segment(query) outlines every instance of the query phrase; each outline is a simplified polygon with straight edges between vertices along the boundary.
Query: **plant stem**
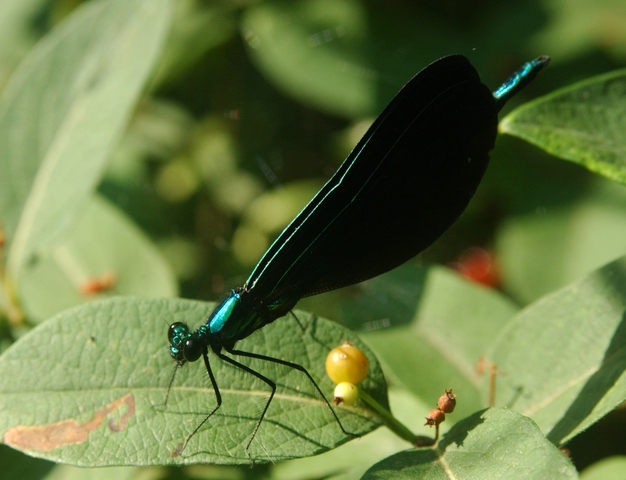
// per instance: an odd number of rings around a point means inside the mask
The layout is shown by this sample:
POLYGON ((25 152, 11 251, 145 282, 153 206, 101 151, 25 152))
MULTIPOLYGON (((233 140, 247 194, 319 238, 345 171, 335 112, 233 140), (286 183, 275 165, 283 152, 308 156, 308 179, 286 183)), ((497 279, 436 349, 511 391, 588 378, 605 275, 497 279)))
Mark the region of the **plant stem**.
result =
POLYGON ((360 390, 359 394, 362 400, 370 406, 380 417, 388 428, 401 438, 407 441, 416 447, 420 447, 431 446, 435 444, 438 438, 438 425, 436 431, 436 435, 434 439, 429 437, 415 435, 405 426, 395 418, 391 412, 381 405, 366 392, 362 390, 360 390))

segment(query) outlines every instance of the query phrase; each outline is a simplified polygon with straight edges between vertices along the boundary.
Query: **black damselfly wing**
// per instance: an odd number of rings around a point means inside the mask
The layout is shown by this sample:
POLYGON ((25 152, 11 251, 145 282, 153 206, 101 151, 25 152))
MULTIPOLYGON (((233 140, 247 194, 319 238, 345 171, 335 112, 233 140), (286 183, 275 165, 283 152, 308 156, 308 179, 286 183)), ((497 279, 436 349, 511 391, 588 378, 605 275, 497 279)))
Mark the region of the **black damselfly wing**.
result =
POLYGON ((433 243, 464 211, 485 172, 497 133, 497 111, 495 99, 467 59, 459 54, 436 60, 413 77, 388 105, 335 174, 283 232, 262 258, 248 280, 249 302, 271 306, 277 316, 285 315, 300 298, 354 284, 376 276, 402 264, 433 243))

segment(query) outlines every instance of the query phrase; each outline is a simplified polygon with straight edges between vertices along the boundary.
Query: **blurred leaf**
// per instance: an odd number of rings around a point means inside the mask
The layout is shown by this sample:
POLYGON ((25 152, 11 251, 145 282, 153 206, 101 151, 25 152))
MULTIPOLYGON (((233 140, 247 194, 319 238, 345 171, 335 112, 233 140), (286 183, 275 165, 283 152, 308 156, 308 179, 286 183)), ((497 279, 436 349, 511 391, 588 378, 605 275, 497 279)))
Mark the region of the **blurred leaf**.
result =
POLYGON ((222 118, 217 118, 212 115, 203 120, 198 129, 190 150, 190 154, 200 171, 205 182, 210 186, 218 184, 224 179, 237 172, 239 161, 239 151, 237 140, 232 131, 232 126, 222 118))
POLYGON ((232 255, 238 262, 250 268, 254 267, 271 244, 268 236, 259 229, 253 226, 241 224, 234 233, 230 244, 232 255))
POLYGON ((9 303, 7 298, 6 296, 6 292, 3 291, 3 289, 0 289, 0 310, 4 315, 7 312, 9 303))
MULTIPOLYGON (((241 26, 242 35, 247 42, 249 55, 258 68, 274 85, 297 101, 322 111, 347 118, 359 118, 378 114, 409 79, 428 64, 440 57, 454 53, 467 54, 485 78, 489 77, 485 59, 491 56, 501 56, 512 48, 518 49, 522 40, 541 26, 542 10, 533 2, 508 3, 499 10, 483 1, 469 8, 463 3, 465 12, 456 19, 458 3, 433 6, 431 1, 426 5, 407 2, 380 3, 355 0, 308 0, 290 2, 266 1, 245 10, 241 26), (484 21, 492 17, 498 20, 484 21)), ((504 80, 512 71, 506 71, 500 79, 504 80)))
MULTIPOLYGON (((314 180, 291 182, 279 188, 265 192, 253 200, 247 207, 243 216, 243 220, 234 233, 231 244, 232 255, 243 265, 254 267, 271 243, 269 237, 274 237, 280 233, 311 199, 323 185, 324 181, 314 180)), ((231 189, 222 189, 226 194, 231 189)))
POLYGON ((520 301, 526 304, 577 280, 626 253, 626 190, 621 186, 606 181, 606 186, 568 207, 552 208, 527 215, 507 218, 497 234, 498 259, 502 268, 502 277, 504 288, 520 301))
POLYGON ((54 468, 54 464, 48 461, 34 458, 27 456, 20 452, 4 445, 0 445, 0 477, 4 479, 22 479, 26 480, 35 479, 41 479, 54 468))
POLYGON ((213 201, 222 211, 229 212, 235 215, 240 215, 257 196, 262 192, 263 188, 262 183, 258 177, 249 173, 244 170, 241 170, 231 175, 224 175, 220 177, 219 182, 212 182, 209 188, 213 201))
POLYGON ((502 333, 489 357, 506 376, 498 378, 496 401, 497 405, 505 405, 533 419, 552 442, 559 445, 581 432, 626 400, 626 320, 626 258, 622 258, 593 273, 577 283, 545 297, 521 311, 502 333))
POLYGON ((137 467, 120 467, 92 468, 88 469, 65 465, 57 465, 43 480, 131 480, 136 479, 138 480, 142 478, 141 474, 143 470, 137 467))
POLYGON ((372 335, 385 330, 378 330, 390 327, 398 327, 411 323, 420 304, 427 280, 430 268, 417 266, 411 261, 382 275, 356 285, 314 296, 301 299, 298 304, 303 309, 313 311, 329 318, 333 318, 352 329, 370 331, 372 335))
POLYGON ((549 52, 553 57, 563 60, 576 59, 584 54, 589 53, 596 55, 600 49, 610 52, 622 58, 626 58, 626 6, 622 0, 553 0, 541 3, 548 18, 541 30, 536 33, 529 43, 528 50, 549 52))
POLYGON ((145 156, 158 160, 167 160, 183 151, 187 148, 195 126, 195 121, 189 111, 185 109, 183 105, 165 99, 148 97, 142 100, 135 111, 122 141, 130 143, 145 156))
POLYGON ((555 156, 580 164, 588 169, 626 185, 626 140, 623 134, 626 128, 626 70, 618 70, 613 72, 595 77, 558 90, 550 94, 520 106, 504 118, 499 125, 500 131, 517 136, 544 149, 555 156))
POLYGON ((152 89, 157 88, 165 83, 170 83, 196 62, 209 50, 223 43, 233 37, 237 31, 235 10, 231 4, 224 2, 209 4, 195 0, 176 0, 174 8, 171 31, 164 51, 151 83, 152 89))
MULTIPOLYGON (((212 367, 222 395, 223 405, 207 424, 193 436, 181 456, 170 455, 214 407, 215 399, 202 361, 179 369, 171 389, 167 406, 163 406, 173 369, 166 338, 167 322, 182 321, 196 327, 208 317, 214 305, 184 300, 152 300, 133 298, 115 298, 85 305, 63 312, 20 339, 0 357, 0 431, 4 442, 34 455, 81 466, 189 464, 197 463, 249 464, 244 447, 268 398, 269 388, 265 383, 211 355, 212 367)), ((304 375, 292 369, 257 360, 236 358, 277 382, 277 393, 250 448, 253 458, 260 463, 317 454, 335 447, 349 440, 341 431, 325 403, 313 393, 314 389, 304 375)), ((381 403, 387 405, 385 379, 373 354, 353 333, 331 322, 299 312, 298 317, 308 322, 304 333, 291 318, 280 319, 238 343, 239 349, 297 362, 309 370, 327 396, 331 396, 333 385, 325 373, 324 360, 329 350, 344 340, 351 340, 367 355, 370 362, 370 373, 361 385, 381 403)), ((381 425, 368 409, 357 407, 335 409, 347 431, 364 434, 381 425)))
POLYGON ((207 263, 206 254, 206 249, 204 249, 198 244, 187 238, 176 236, 172 236, 159 241, 157 245, 160 252, 171 267, 176 277, 181 280, 187 280, 192 278, 199 273, 203 265, 207 263))
POLYGON ((420 69, 440 56, 451 53, 467 43, 467 35, 462 41, 436 25, 436 19, 428 16, 423 9, 407 9, 409 5, 378 5, 354 0, 306 0, 298 2, 267 1, 245 10, 240 30, 248 45, 250 57, 267 77, 283 91, 300 102, 331 114, 352 118, 378 114, 404 84, 420 69))
POLYGON ((181 155, 175 158, 161 168, 154 181, 154 187, 159 196, 169 202, 174 203, 180 203, 186 201, 198 190, 201 181, 200 176, 192 162, 186 157, 181 155))
POLYGON ((476 414, 456 424, 439 442, 436 448, 407 451, 395 455, 375 465, 363 476, 363 480, 388 479, 411 479, 422 478, 447 480, 451 478, 530 479, 548 478, 553 479, 576 479, 577 475, 575 468, 567 458, 545 439, 535 424, 529 419, 504 409, 490 409, 476 414))
POLYGON ((113 152, 107 166, 103 180, 115 183, 117 186, 129 188, 135 187, 143 190, 143 196, 145 196, 145 185, 151 181, 150 161, 168 161, 185 150, 190 142, 195 123, 190 113, 180 104, 165 100, 146 97, 139 103, 127 128, 123 137, 113 152))
MULTIPOLYGON (((492 152, 490 163, 476 194, 472 200, 467 210, 480 208, 477 214, 488 217, 490 237, 494 228, 500 225, 493 225, 493 214, 498 215, 498 223, 507 221, 509 217, 522 214, 542 214, 555 207, 566 207, 586 196, 590 187, 595 183, 605 180, 570 162, 565 162, 526 142, 508 135, 500 135, 497 139, 497 146, 492 152)), ((472 229, 477 230, 476 221, 467 226, 472 229)), ((465 220, 462 214, 460 221, 465 220)))
POLYGON ((626 469, 626 456, 615 456, 609 457, 598 462, 583 470, 580 476, 581 480, 623 480, 626 469))
MULTIPOLYGON (((476 372, 476 366, 481 357, 487 354, 498 335, 517 311, 517 307, 497 292, 470 282, 448 269, 432 267, 416 286, 422 289, 422 293, 410 295, 413 305, 412 322, 407 325, 396 326, 398 317, 405 314, 401 303, 387 303, 388 324, 392 327, 368 331, 362 335, 393 373, 419 398, 428 403, 435 402, 443 392, 444 388, 451 388, 464 400, 458 404, 454 414, 461 418, 472 413, 486 405, 486 398, 482 394, 483 378, 476 372)), ((400 292, 390 281, 394 272, 405 270, 406 266, 381 276, 367 284, 367 293, 356 301, 363 304, 364 309, 374 309, 375 292, 385 297, 382 285, 388 284, 388 289, 396 291, 396 298, 400 292)), ((421 274, 414 267, 413 275, 421 274)), ((404 276, 410 272, 406 268, 404 276)))
POLYGON ((359 43, 366 38, 367 14, 360 2, 353 0, 306 0, 298 3, 276 2, 267 2, 246 10, 243 18, 242 33, 248 44, 251 56, 268 76, 283 89, 297 99, 331 112, 352 116, 359 116, 375 111, 376 85, 375 73, 367 74, 367 63, 364 51, 359 48, 359 43))
POLYGON ((37 37, 33 24, 49 0, 3 0, 0 4, 0 86, 4 85, 13 69, 36 41, 37 37))
POLYGON ((177 296, 177 281, 169 266, 149 238, 121 211, 101 197, 95 196, 87 205, 76 224, 63 241, 52 250, 51 255, 25 268, 22 279, 22 304, 31 320, 42 321, 65 309, 105 295, 177 296), (95 281, 104 276, 112 276, 113 284, 99 293, 82 292, 90 281, 95 281))
POLYGON ((164 0, 116 0, 107 2, 92 2, 77 10, 61 28, 52 32, 34 48, 13 75, 0 100, 0 213, 5 233, 11 245, 8 257, 8 268, 14 279, 18 279, 20 268, 36 254, 53 245, 72 222, 99 180, 112 147, 117 143, 164 40, 168 25, 168 2, 164 0))
POLYGON ((323 186, 325 182, 323 180, 311 179, 309 180, 291 182, 277 189, 267 191, 251 202, 244 215, 243 220, 267 234, 279 234, 307 204, 323 186))

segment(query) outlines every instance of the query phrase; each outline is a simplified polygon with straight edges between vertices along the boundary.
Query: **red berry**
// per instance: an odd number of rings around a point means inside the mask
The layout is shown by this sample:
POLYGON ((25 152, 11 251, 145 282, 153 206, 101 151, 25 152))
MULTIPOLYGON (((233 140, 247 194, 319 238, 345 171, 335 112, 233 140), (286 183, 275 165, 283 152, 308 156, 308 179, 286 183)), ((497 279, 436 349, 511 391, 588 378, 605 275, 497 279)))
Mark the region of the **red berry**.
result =
POLYGON ((478 247, 472 247, 462 254, 458 261, 451 266, 462 275, 472 281, 496 288, 500 282, 500 277, 496 262, 493 253, 478 247))

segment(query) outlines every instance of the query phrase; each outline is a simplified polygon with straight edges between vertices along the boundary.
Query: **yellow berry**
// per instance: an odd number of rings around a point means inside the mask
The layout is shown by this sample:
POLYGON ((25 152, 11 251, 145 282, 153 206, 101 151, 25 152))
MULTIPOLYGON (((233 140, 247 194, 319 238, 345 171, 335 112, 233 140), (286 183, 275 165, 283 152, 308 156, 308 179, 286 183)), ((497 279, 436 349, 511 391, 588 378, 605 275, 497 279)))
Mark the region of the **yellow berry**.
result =
POLYGON ((326 370, 332 381, 336 384, 347 382, 356 385, 362 381, 367 375, 369 367, 369 362, 364 354, 357 348, 345 342, 343 345, 335 348, 328 354, 326 361, 326 370))
POLYGON ((346 382, 342 382, 336 386, 334 393, 334 401, 336 405, 342 405, 351 406, 355 404, 358 398, 358 387, 350 383, 346 382))

